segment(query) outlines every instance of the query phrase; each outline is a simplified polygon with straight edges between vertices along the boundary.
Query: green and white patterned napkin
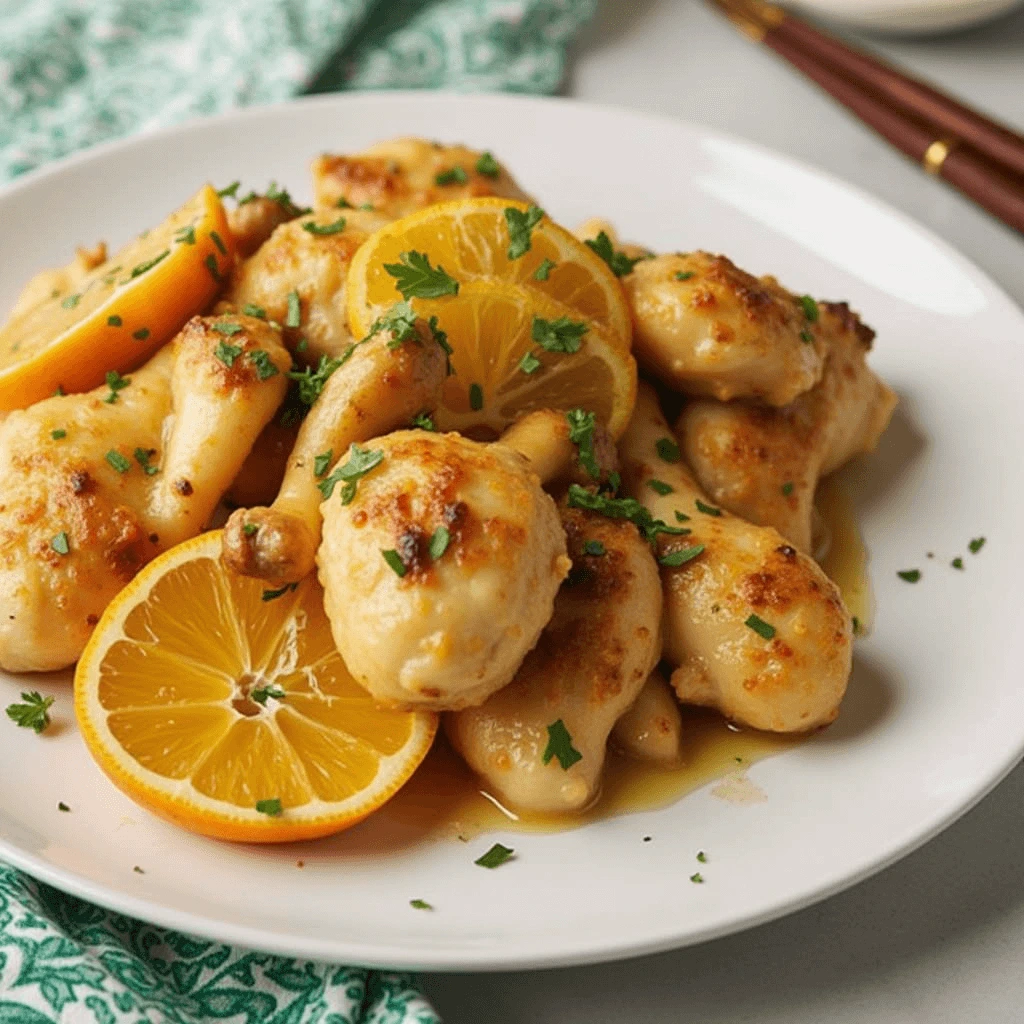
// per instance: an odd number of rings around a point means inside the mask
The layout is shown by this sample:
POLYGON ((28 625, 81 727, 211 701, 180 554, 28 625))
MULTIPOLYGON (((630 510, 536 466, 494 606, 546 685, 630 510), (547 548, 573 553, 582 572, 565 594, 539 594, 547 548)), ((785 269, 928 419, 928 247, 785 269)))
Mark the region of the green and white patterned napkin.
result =
MULTIPOLYGON (((99 142, 244 105, 274 102, 307 92, 375 88, 436 88, 547 93, 557 89, 563 74, 566 45, 593 13, 598 0, 0 0, 0 181, 99 142)), ((437 1024, 438 1019, 410 976, 273 957, 179 934, 114 914, 59 892, 0 864, 0 1024, 194 1024, 215 1019, 233 1024, 437 1024)))

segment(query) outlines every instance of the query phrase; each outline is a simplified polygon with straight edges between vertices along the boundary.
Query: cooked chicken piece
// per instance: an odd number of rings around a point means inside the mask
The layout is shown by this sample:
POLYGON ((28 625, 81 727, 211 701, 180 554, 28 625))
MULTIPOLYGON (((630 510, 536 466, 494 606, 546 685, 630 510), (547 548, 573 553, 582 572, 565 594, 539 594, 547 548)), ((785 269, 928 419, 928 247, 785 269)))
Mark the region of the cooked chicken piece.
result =
POLYGON ((396 432, 367 442, 374 466, 357 482, 355 496, 335 493, 323 502, 323 541, 316 558, 335 644, 353 676, 382 704, 410 708, 460 708, 480 703, 509 682, 550 618, 556 592, 569 569, 565 538, 555 506, 526 458, 507 444, 476 442, 455 433, 440 434, 420 430, 396 432))
POLYGON ((873 450, 887 426, 898 398, 867 366, 866 358, 874 335, 845 304, 820 304, 819 326, 829 353, 821 382, 787 406, 771 408, 748 402, 721 403, 704 399, 687 404, 675 427, 684 454, 699 483, 717 504, 754 523, 773 527, 802 552, 811 552, 813 503, 817 482, 856 455, 873 450))
POLYGON ((635 352, 640 363, 668 386, 688 394, 708 395, 723 401, 742 396, 756 398, 773 405, 784 405, 812 387, 821 378, 827 347, 817 323, 808 317, 802 300, 785 289, 772 277, 756 278, 737 267, 726 257, 700 252, 664 255, 637 263, 623 282, 633 315, 635 352))
POLYGON ((480 706, 445 715, 445 729, 455 748, 501 802, 515 809, 543 813, 562 813, 586 808, 598 795, 609 734, 618 719, 635 701, 660 654, 661 585, 651 549, 631 523, 572 508, 561 509, 573 569, 554 601, 554 614, 512 681, 480 706), (588 553, 587 545, 601 544, 602 554, 588 553))
POLYGON ((304 216, 280 225, 254 255, 239 266, 224 299, 240 311, 248 305, 262 309, 268 318, 287 327, 286 339, 302 361, 316 365, 321 356, 340 358, 354 341, 349 331, 346 314, 346 284, 348 268, 355 252, 367 237, 389 221, 383 215, 356 210, 334 211, 325 214, 304 216), (322 228, 337 225, 340 219, 344 221, 344 229, 320 235, 306 229, 311 224, 322 228), (298 322, 288 314, 298 312, 298 322), (298 311, 295 307, 294 294, 298 296, 298 311))
POLYGON ((279 415, 267 425, 257 439, 225 496, 225 500, 233 507, 244 508, 271 504, 280 490, 299 431, 299 422, 284 422, 279 415))
POLYGON ((633 758, 667 768, 682 764, 682 718, 676 697, 660 670, 655 669, 648 678, 636 699, 615 724, 610 739, 611 745, 633 758))
POLYGON ((226 524, 223 543, 224 563, 240 574, 264 579, 277 586, 300 580, 313 571, 321 533, 321 485, 333 462, 349 459, 350 446, 410 423, 417 412, 433 408, 447 372, 447 356, 423 321, 418 320, 416 337, 393 347, 393 337, 384 330, 358 344, 329 377, 299 431, 279 493, 271 506, 236 510, 226 524))
POLYGON ((275 329, 247 316, 192 319, 175 339, 129 378, 112 378, 115 384, 88 393, 53 397, 10 415, 0 425, 0 666, 7 671, 51 671, 75 662, 106 605, 154 555, 202 531, 256 438, 282 401, 290 359, 275 329), (214 328, 229 324, 241 329, 227 336, 214 328))
POLYGON ((285 193, 279 198, 271 198, 261 195, 252 195, 227 212, 228 225, 235 240, 239 257, 246 258, 252 256, 271 236, 277 227, 297 217, 301 212, 285 193))
POLYGON ((461 146, 448 146, 418 138, 400 138, 376 144, 363 152, 350 156, 324 154, 313 161, 312 170, 316 206, 318 210, 335 212, 340 207, 369 207, 393 217, 402 217, 435 203, 472 197, 495 196, 529 201, 530 197, 520 189, 504 167, 486 158, 484 153, 461 146))
POLYGON ((75 259, 66 266, 42 271, 33 276, 24 286, 8 316, 12 321, 17 317, 64 292, 72 293, 90 271, 107 260, 107 248, 105 242, 99 242, 91 249, 77 248, 75 259))
POLYGON ((836 587, 810 558, 793 548, 775 529, 753 525, 713 506, 682 462, 664 461, 656 443, 670 434, 651 385, 642 384, 633 418, 620 444, 624 486, 658 521, 691 531, 685 536, 657 535, 665 590, 664 657, 676 667, 670 682, 682 702, 717 707, 728 719, 755 728, 779 732, 806 731, 829 723, 836 717, 851 671, 853 628, 836 587), (673 552, 682 563, 676 569, 663 563, 673 552))

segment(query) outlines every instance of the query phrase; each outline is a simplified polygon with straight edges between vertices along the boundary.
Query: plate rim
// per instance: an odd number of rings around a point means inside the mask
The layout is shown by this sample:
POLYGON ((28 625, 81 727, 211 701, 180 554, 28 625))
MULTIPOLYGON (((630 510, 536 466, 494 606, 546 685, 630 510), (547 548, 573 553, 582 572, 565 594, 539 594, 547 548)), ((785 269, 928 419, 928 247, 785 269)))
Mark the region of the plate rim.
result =
MULTIPOLYGON (((577 943, 570 952, 556 956, 518 951, 496 957, 493 951, 468 948, 429 951, 414 942, 357 942, 297 935, 228 922, 197 912, 181 910, 107 887, 22 850, 0 836, 0 858, 38 880, 107 909, 160 926, 279 955, 388 969, 453 972, 549 969, 627 959, 694 945, 760 926, 831 897, 879 873, 930 841, 977 805, 1010 773, 1024 754, 1024 732, 1016 744, 989 772, 971 797, 932 819, 926 826, 852 873, 799 894, 773 900, 757 912, 733 915, 713 925, 681 934, 679 925, 653 932, 648 940, 618 943, 601 940, 577 943)), ((456 104, 561 107, 567 112, 584 108, 597 114, 644 122, 652 129, 682 130, 694 137, 728 143, 829 183, 867 203, 927 241, 1001 305, 1002 312, 1024 321, 1024 311, 1002 286, 972 260, 931 229, 874 194, 834 174, 765 145, 682 118, 640 110, 621 104, 591 103, 570 98, 403 90, 377 90, 361 92, 323 94, 233 110, 103 143, 31 171, 0 187, 0 206, 17 199, 18 194, 77 167, 102 160, 110 154, 147 146, 152 140, 185 136, 197 127, 245 121, 295 107, 373 104, 456 104)))

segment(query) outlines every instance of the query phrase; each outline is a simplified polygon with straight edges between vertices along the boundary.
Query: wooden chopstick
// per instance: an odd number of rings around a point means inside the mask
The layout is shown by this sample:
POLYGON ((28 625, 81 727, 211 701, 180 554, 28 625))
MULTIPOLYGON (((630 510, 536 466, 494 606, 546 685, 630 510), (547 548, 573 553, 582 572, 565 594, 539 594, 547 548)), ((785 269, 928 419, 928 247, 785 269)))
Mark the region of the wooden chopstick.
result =
POLYGON ((922 164, 929 173, 941 176, 1008 225, 1024 233, 1024 176, 1024 138, 919 82, 831 37, 775 6, 758 0, 711 0, 749 36, 765 44, 804 73, 904 153, 922 164))

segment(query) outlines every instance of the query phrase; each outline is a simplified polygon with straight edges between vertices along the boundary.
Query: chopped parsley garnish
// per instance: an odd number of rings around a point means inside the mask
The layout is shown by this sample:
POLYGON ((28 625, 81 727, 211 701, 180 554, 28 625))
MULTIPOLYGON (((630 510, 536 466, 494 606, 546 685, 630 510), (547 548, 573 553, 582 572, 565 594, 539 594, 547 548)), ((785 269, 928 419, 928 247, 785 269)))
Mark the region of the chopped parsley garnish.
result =
MULTIPOLYGON (((297 342, 295 349, 296 353, 301 353, 306 351, 308 347, 308 339, 304 337, 297 342)), ((275 325, 279 330, 279 325, 275 325)))
POLYGON ((533 352, 528 351, 522 357, 518 365, 519 370, 525 374, 529 375, 541 368, 542 364, 533 352))
POLYGON ((595 239, 585 239, 585 244, 601 257, 617 277, 621 277, 630 273, 637 262, 644 257, 631 258, 621 251, 615 251, 610 238, 605 231, 601 231, 595 239))
POLYGON ((794 488, 794 483, 791 481, 786 481, 781 487, 781 492, 783 496, 789 496, 793 494, 794 488))
POLYGON ((474 861, 475 865, 490 869, 493 869, 505 863, 514 856, 514 849, 505 846, 499 843, 495 843, 489 850, 480 857, 474 861))
POLYGON ((256 369, 258 380, 264 381, 276 375, 280 372, 279 368, 275 365, 267 351, 258 349, 246 353, 247 357, 256 369))
POLYGON ((174 241, 180 244, 187 244, 194 245, 196 241, 195 231, 194 226, 188 226, 179 230, 174 237, 174 241))
POLYGON ((860 634, 861 630, 861 624, 859 618, 856 616, 852 616, 851 624, 852 626, 852 631, 854 635, 860 634))
POLYGON ((656 442, 655 446, 658 456, 664 461, 670 463, 678 463, 681 459, 681 453, 678 444, 673 440, 669 438, 661 438, 656 442))
POLYGON ((217 345, 214 350, 214 356, 227 367, 231 368, 236 360, 243 352, 243 347, 231 345, 227 342, 222 340, 217 345))
POLYGON ((306 207, 299 207, 293 200, 288 190, 278 186, 276 182, 271 181, 266 192, 266 198, 276 202, 289 217, 295 217, 310 213, 312 208, 306 207))
POLYGON ((130 279, 133 279, 143 274, 154 267, 170 254, 170 250, 165 250, 150 260, 137 265, 133 268, 130 274, 130 279))
POLYGON ((215 282, 219 284, 223 281, 218 262, 214 253, 209 253, 204 260, 204 265, 215 282))
POLYGON ((118 371, 111 370, 106 373, 105 378, 106 384, 110 391, 109 395, 102 400, 108 404, 114 404, 118 399, 118 392, 127 387, 131 382, 131 377, 122 377, 118 371))
POLYGON ((375 208, 373 204, 369 202, 363 202, 358 208, 364 211, 374 211, 375 208))
POLYGON ((695 277, 695 272, 691 271, 677 271, 674 276, 676 281, 685 281, 695 277))
POLYGON ((57 553, 61 555, 65 555, 69 554, 69 539, 66 531, 61 531, 51 540, 50 547, 57 553))
POLYGON ((352 208, 352 204, 348 201, 346 197, 342 196, 337 201, 335 204, 335 207, 341 209, 352 208))
POLYGON ((135 340, 144 341, 150 336, 150 331, 148 327, 143 327, 133 332, 132 336, 135 340))
POLYGON ((483 408, 484 400, 483 391, 481 385, 477 383, 471 383, 469 390, 469 400, 471 409, 475 411, 479 411, 483 408))
POLYGON ((455 166, 439 173, 435 176, 435 184, 439 186, 445 186, 453 184, 465 184, 468 180, 468 176, 465 170, 459 166, 455 166))
POLYGON ((58 385, 54 392, 54 397, 65 396, 66 392, 61 385, 58 385))
POLYGON ((963 570, 964 568, 963 558, 958 556, 951 560, 951 565, 952 567, 959 570, 963 570))
POLYGON ((810 331, 805 330, 801 330, 799 336, 802 342, 809 344, 813 343, 814 338, 810 331))
POLYGON ((573 354, 579 351, 582 338, 589 329, 586 323, 572 320, 564 315, 554 320, 545 320, 534 315, 531 331, 532 339, 548 352, 573 354))
POLYGON ((689 880, 693 883, 698 884, 704 884, 704 878, 700 872, 697 872, 691 875, 689 880))
POLYGON ((14 703, 6 707, 6 715, 19 727, 31 729, 39 735, 50 725, 48 710, 53 705, 55 698, 51 696, 44 697, 37 691, 21 692, 22 703, 14 703))
POLYGON ((298 582, 293 582, 276 589, 267 589, 262 592, 261 599, 265 603, 279 598, 289 592, 294 592, 298 586, 298 582))
POLYGON ((251 303, 246 303, 243 307, 242 311, 244 315, 252 316, 252 317, 260 319, 266 319, 266 310, 261 306, 251 303))
POLYGON ((777 631, 775 627, 765 621, 753 613, 746 619, 744 624, 766 640, 770 640, 774 638, 777 631))
POLYGON ((301 403, 307 406, 312 406, 320 396, 330 377, 347 359, 351 355, 351 351, 344 353, 341 359, 332 359, 325 354, 321 355, 319 362, 315 370, 308 367, 301 371, 288 371, 288 377, 298 383, 298 396, 301 403))
POLYGON ((597 512, 609 518, 629 520, 634 523, 648 542, 653 543, 658 534, 683 535, 689 532, 687 529, 671 527, 662 521, 654 518, 644 505, 635 499, 629 498, 613 498, 594 493, 577 484, 570 484, 568 491, 568 506, 597 512))
POLYGON ((266 706, 267 700, 271 698, 278 700, 284 699, 286 696, 285 690, 274 684, 269 684, 253 689, 250 693, 251 699, 262 706, 266 706))
POLYGON ((152 449, 146 450, 138 446, 134 451, 134 457, 146 475, 151 476, 159 473, 159 468, 150 464, 150 459, 157 453, 152 449))
POLYGON ((76 292, 67 296, 61 303, 62 308, 71 309, 77 306, 82 296, 76 292))
POLYGON ((287 311, 285 321, 285 326, 291 328, 298 328, 301 323, 301 309, 300 298, 297 290, 291 290, 287 296, 287 311))
POLYGON ((405 576, 407 572, 407 568, 397 550, 393 549, 387 549, 381 551, 382 556, 390 568, 394 571, 397 576, 401 578, 405 576))
POLYGON ((667 553, 658 559, 659 563, 664 566, 673 568, 678 567, 698 557, 705 549, 705 545, 697 545, 667 553))
POLYGON ((431 559, 435 561, 441 558, 449 546, 450 540, 450 531, 444 526, 439 526, 431 536, 429 544, 429 552, 431 559))
POLYGON ((212 325, 213 330, 226 336, 231 336, 242 332, 244 328, 240 325, 229 321, 218 321, 212 325))
POLYGON ((659 495, 664 496, 674 492, 674 488, 667 483, 658 479, 649 479, 646 484, 659 495))
POLYGON ((255 810, 260 813, 273 817, 280 816, 283 812, 283 806, 280 798, 272 798, 258 801, 255 806, 255 810))
POLYGON ((232 198, 237 199, 237 191, 241 184, 240 180, 236 180, 227 186, 217 191, 218 197, 223 198, 231 197, 232 198))
POLYGON ((707 857, 704 851, 699 851, 696 856, 696 860, 700 863, 707 863, 707 857))
POLYGON ((510 260, 518 259, 531 249, 531 231, 541 220, 545 214, 543 210, 532 203, 525 212, 513 207, 505 208, 504 214, 508 227, 510 243, 506 254, 510 260))
POLYGON ((219 233, 215 231, 210 231, 210 237, 222 255, 228 255, 228 251, 219 233))
POLYGON ((986 537, 979 537, 971 540, 968 545, 969 551, 973 554, 977 554, 986 543, 986 537))
POLYGON ((312 234, 318 236, 327 236, 342 232, 346 228, 347 219, 343 216, 331 223, 326 225, 319 225, 312 221, 307 221, 302 224, 303 229, 312 234))
POLYGON ((489 151, 484 151, 475 164, 475 170, 482 175, 493 178, 498 177, 500 173, 500 165, 489 151))
POLYGON ((437 316, 431 316, 428 322, 434 341, 442 348, 446 355, 446 376, 454 375, 456 371, 451 364, 451 357, 453 350, 447 338, 447 333, 439 329, 437 316))
POLYGON ((699 499, 695 499, 695 505, 698 511, 709 516, 719 517, 723 514, 719 508, 707 504, 699 499))
POLYGON ((676 510, 674 513, 676 521, 681 522, 685 522, 690 521, 691 517, 683 512, 676 510))
POLYGON ((417 898, 409 901, 411 908, 422 910, 427 910, 429 911, 434 909, 432 905, 425 900, 417 898))
POLYGON ((560 718, 547 726, 548 742, 542 757, 542 762, 546 765, 555 757, 563 770, 567 770, 574 764, 582 759, 582 754, 572 746, 572 739, 562 719, 560 718))
POLYGON ((921 572, 917 569, 897 571, 898 577, 909 583, 917 583, 921 578, 921 572))
POLYGON ((333 449, 330 449, 325 452, 316 455, 314 459, 314 473, 317 478, 321 478, 326 474, 333 459, 333 449))
POLYGON ((66 430, 62 429, 53 429, 50 435, 52 440, 60 440, 64 439, 67 435, 66 430))
POLYGON ((384 449, 368 450, 354 443, 350 447, 348 460, 343 464, 335 468, 332 473, 317 485, 325 501, 330 498, 338 482, 344 481, 346 485, 342 493, 342 504, 350 504, 355 496, 358 481, 384 460, 384 449))
POLYGON ((381 331, 388 331, 392 336, 387 346, 394 348, 409 340, 419 341, 419 336, 416 330, 415 323, 417 315, 407 300, 395 304, 372 324, 368 337, 372 337, 381 331))
POLYGON ((596 480, 600 478, 600 469, 594 451, 593 438, 596 422, 596 416, 594 412, 585 412, 581 407, 565 413, 569 426, 569 440, 578 447, 578 460, 592 479, 596 480))
POLYGON ((800 297, 800 302, 807 320, 812 323, 817 322, 820 314, 818 305, 814 298, 809 295, 804 295, 800 297))
POLYGON ((449 295, 458 295, 459 283, 440 266, 433 268, 427 255, 414 250, 401 253, 399 257, 401 262, 397 264, 384 264, 385 271, 395 279, 397 288, 405 300, 415 297, 423 299, 434 299, 449 295))
POLYGON ((259 526, 254 523, 245 523, 243 527, 243 534, 247 537, 252 537, 258 532, 259 526))
POLYGON ((58 803, 58 810, 66 813, 71 811, 70 807, 62 801, 58 803))
POLYGON ((548 281, 550 272, 557 264, 546 256, 533 274, 534 279, 541 281, 548 281))
POLYGON ((599 540, 590 539, 584 542, 583 549, 584 554, 597 557, 606 554, 606 549, 604 544, 599 540))
POLYGON ((436 431, 436 427, 429 413, 425 412, 421 412, 414 416, 411 422, 413 427, 433 432, 436 431))
POLYGON ((107 321, 108 326, 115 327, 120 327, 123 325, 123 321, 121 317, 117 315, 108 316, 107 321))

